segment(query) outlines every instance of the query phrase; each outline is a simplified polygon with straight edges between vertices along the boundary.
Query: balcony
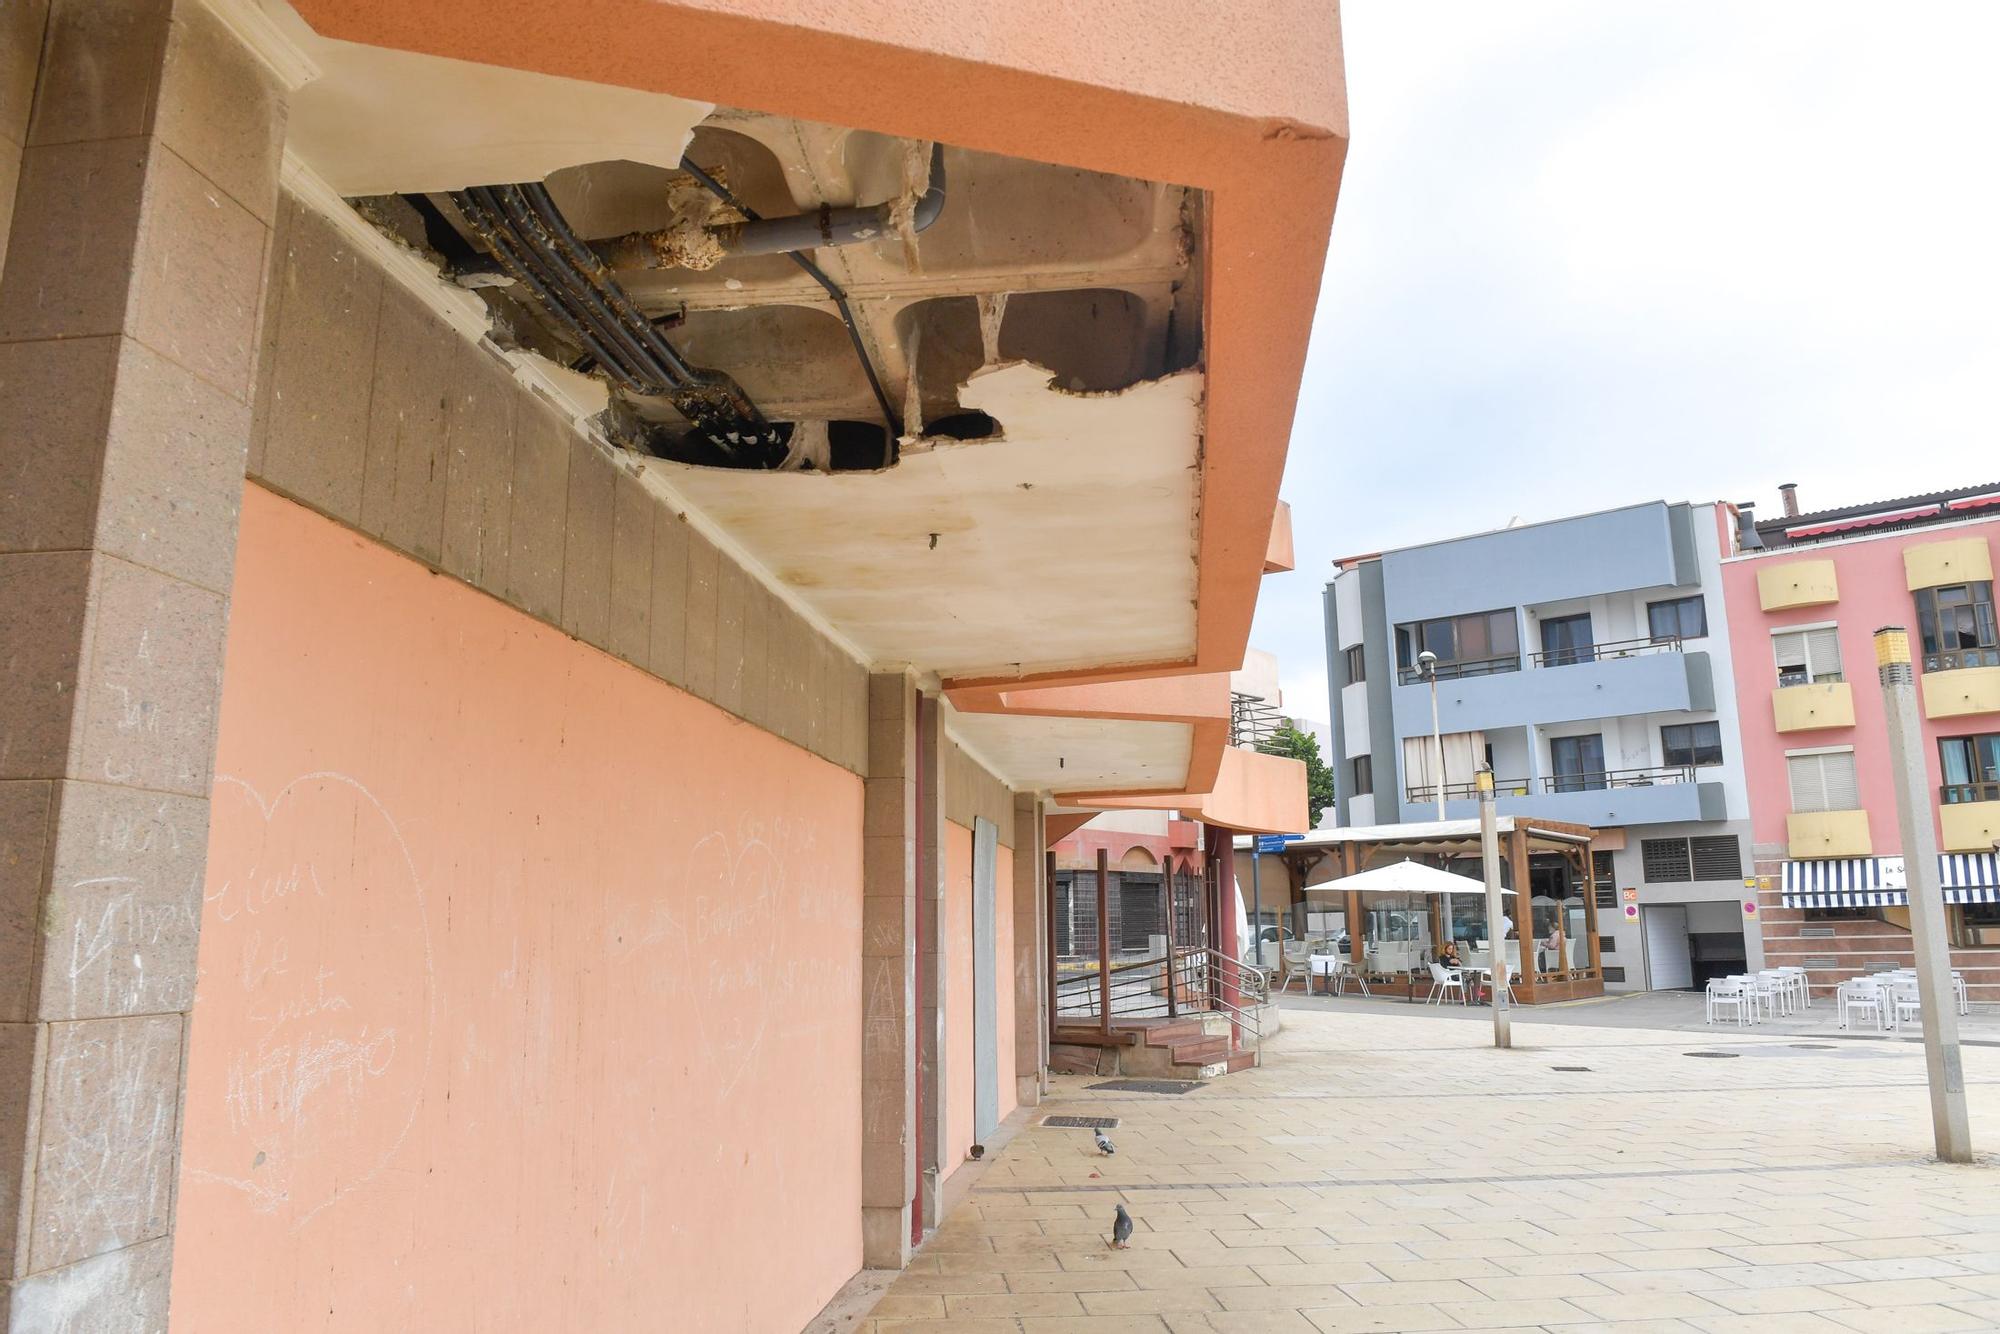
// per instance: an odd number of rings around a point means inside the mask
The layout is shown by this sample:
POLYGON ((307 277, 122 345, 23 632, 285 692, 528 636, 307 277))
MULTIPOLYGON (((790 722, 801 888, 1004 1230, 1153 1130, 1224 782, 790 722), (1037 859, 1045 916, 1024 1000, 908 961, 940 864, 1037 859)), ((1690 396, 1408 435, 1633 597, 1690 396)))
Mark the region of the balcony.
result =
POLYGON ((1794 859, 1804 859, 1870 856, 1873 852, 1867 812, 1862 810, 1817 812, 1796 812, 1787 815, 1788 855, 1794 859))
POLYGON ((1983 537, 1971 537, 1909 546, 1903 550, 1907 587, 1911 591, 1994 579, 1990 546, 1983 537))
MULTIPOLYGON (((1520 659, 1509 658, 1465 665, 1476 669, 1451 678, 1441 668, 1438 689, 1439 730, 1446 732, 1498 729, 1650 713, 1714 708, 1712 669, 1707 652, 1682 652, 1679 640, 1641 640, 1529 654, 1530 670, 1520 670, 1520 659)), ((1399 735, 1427 735, 1432 731, 1428 685, 1419 677, 1396 688, 1392 702, 1399 735)))
POLYGON ((1782 686, 1771 692, 1775 730, 1782 733, 1850 727, 1855 724, 1851 684, 1842 681, 1782 686))
POLYGON ((2000 841, 2000 781, 1946 785, 1940 788, 1941 846, 1946 851, 1991 851, 2000 841))
POLYGON ((1925 717, 1932 719, 1953 718, 1976 714, 2000 712, 2000 648, 1979 648, 1942 653, 1927 653, 1921 683, 1925 717))
POLYGON ((1768 612, 1831 604, 1840 600, 1834 562, 1830 558, 1789 562, 1759 569, 1757 576, 1760 608, 1768 612))
MULTIPOLYGON (((1486 658, 1437 663, 1434 670, 1438 681, 1443 682, 1465 678, 1517 672, 1522 669, 1519 653, 1486 658)), ((1399 668, 1398 679, 1400 684, 1411 685, 1426 683, 1429 679, 1420 667, 1399 668)))
MULTIPOLYGON (((1702 781, 1697 768, 1681 766, 1658 767, 1545 777, 1538 780, 1497 778, 1495 783, 1498 813, 1539 817, 1597 826, 1726 819, 1723 785, 1718 781, 1702 781)), ((1446 784, 1446 817, 1454 820, 1477 817, 1477 794, 1471 784, 1446 784)), ((1411 818, 1430 818, 1435 812, 1435 788, 1426 785, 1407 788, 1404 798, 1411 818)))

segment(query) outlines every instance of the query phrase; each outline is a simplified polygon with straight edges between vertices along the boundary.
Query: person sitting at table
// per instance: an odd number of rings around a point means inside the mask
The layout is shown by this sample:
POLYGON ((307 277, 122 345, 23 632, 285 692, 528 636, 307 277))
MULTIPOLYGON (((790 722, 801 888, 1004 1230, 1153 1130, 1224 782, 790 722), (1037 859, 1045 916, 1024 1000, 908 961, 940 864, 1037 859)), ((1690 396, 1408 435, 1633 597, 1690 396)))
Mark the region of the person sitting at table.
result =
POLYGON ((1545 943, 1546 950, 1554 961, 1553 966, 1545 970, 1553 972, 1568 972, 1567 943, 1562 923, 1559 917, 1554 923, 1545 943))
POLYGON ((1457 969, 1463 966, 1456 939, 1445 941, 1439 951, 1437 961, 1441 966, 1451 969, 1457 969))

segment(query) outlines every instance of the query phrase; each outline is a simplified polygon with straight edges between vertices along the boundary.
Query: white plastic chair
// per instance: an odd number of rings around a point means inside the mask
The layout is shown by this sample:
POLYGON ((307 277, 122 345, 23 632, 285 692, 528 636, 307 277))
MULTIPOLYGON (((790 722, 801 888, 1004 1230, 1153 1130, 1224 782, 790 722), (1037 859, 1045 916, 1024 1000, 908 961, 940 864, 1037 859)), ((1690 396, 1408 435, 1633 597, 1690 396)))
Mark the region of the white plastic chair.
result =
POLYGON ((1713 1025, 1724 1010, 1732 1011, 1735 1021, 1742 1027, 1754 1021, 1755 997, 1740 979, 1711 979, 1705 990, 1705 1022, 1713 1025))
POLYGON ((1462 970, 1449 969, 1433 961, 1428 966, 1432 981, 1432 989, 1426 1003, 1437 1003, 1455 993, 1461 1005, 1466 1001, 1462 970))
POLYGON ((1858 1014, 1871 1017, 1874 1028, 1881 1029, 1886 1025, 1889 1017, 1884 1003, 1881 985, 1872 979, 1856 978, 1840 983, 1835 993, 1839 1028, 1849 1028, 1849 1018, 1858 1014))
POLYGON ((1922 1005, 1918 985, 1913 981, 1899 981, 1893 985, 1893 1006, 1894 1024, 1899 1030, 1905 1022, 1921 1022, 1922 1005))
POLYGON ((1963 973, 1953 969, 1952 976, 1953 987, 1957 1005, 1957 1011, 1960 1016, 1969 1016, 1969 1001, 1967 987, 1963 973))
POLYGON ((1786 979, 1792 989, 1797 1010, 1810 1009, 1810 979, 1805 969, 1801 965, 1781 966, 1776 971, 1786 979))
POLYGON ((1295 980, 1310 993, 1310 987, 1307 960, 1307 947, 1304 942, 1287 941, 1282 943, 1280 962, 1283 969, 1283 979, 1279 988, 1281 992, 1288 991, 1295 980))
POLYGON ((1756 975, 1759 1000, 1768 1003, 1774 1017, 1792 1014, 1795 1009, 1795 990, 1791 979, 1777 969, 1759 971, 1756 975))
POLYGON ((1336 995, 1342 994, 1346 983, 1350 981, 1354 982, 1363 996, 1373 997, 1366 979, 1349 958, 1338 958, 1334 974, 1333 990, 1336 995))

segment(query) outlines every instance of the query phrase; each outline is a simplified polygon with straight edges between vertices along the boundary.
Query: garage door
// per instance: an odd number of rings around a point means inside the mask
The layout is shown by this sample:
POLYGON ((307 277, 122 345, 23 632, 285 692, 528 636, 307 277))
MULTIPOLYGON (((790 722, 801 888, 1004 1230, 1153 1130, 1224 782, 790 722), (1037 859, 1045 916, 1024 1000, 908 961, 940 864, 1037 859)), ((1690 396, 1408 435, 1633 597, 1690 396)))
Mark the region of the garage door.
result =
POLYGON ((1644 906, 1644 929, 1650 989, 1689 989, 1693 984, 1687 914, 1685 905, 1644 906))

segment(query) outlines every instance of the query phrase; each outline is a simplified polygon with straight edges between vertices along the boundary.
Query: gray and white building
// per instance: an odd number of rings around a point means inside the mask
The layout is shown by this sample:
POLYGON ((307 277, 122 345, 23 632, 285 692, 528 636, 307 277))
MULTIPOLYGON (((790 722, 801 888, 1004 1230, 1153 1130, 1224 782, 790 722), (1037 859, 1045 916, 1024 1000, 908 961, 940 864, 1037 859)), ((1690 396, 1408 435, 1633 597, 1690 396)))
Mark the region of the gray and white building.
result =
POLYGON ((1683 987, 1763 962, 1755 919, 1744 912, 1750 829, 1719 571, 1722 506, 1650 502, 1340 560, 1324 597, 1339 825, 1360 826, 1436 819, 1440 780, 1447 819, 1476 817, 1475 775, 1481 762, 1493 766, 1500 811, 1589 825, 1601 832, 1592 885, 1555 887, 1553 893, 1596 894, 1606 986, 1609 990, 1683 987), (1425 649, 1436 654, 1435 692, 1442 774, 1433 737, 1432 689, 1417 660, 1425 649))

